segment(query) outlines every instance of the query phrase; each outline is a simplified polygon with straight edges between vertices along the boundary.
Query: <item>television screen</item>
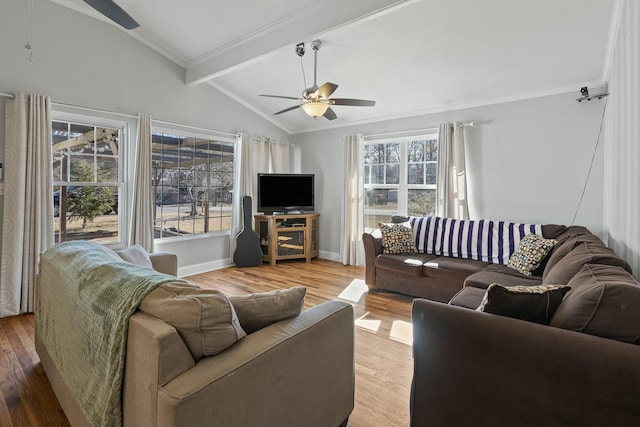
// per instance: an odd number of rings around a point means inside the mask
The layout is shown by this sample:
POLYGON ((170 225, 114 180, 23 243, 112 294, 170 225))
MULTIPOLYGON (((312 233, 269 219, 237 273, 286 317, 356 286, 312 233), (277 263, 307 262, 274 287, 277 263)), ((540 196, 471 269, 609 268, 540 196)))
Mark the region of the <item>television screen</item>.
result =
POLYGON ((284 213, 291 211, 314 211, 314 174, 258 174, 257 203, 257 209, 265 214, 284 213))

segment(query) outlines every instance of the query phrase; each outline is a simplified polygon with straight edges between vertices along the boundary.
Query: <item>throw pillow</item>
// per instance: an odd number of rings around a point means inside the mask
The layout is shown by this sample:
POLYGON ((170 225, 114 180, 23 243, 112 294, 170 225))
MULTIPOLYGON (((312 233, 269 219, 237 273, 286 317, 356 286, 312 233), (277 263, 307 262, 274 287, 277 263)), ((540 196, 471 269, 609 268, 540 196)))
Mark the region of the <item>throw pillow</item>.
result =
POLYGON ((621 267, 616 266, 587 264, 568 282, 572 289, 566 296, 563 302, 552 317, 550 325, 556 327, 630 343, 637 343, 640 339, 640 286, 632 276, 621 267))
POLYGON ((413 230, 410 222, 404 222, 402 223, 393 223, 389 224, 383 223, 379 223, 382 236, 383 252, 385 254, 416 254, 417 251, 413 234, 413 230))
POLYGON ((175 327, 196 361, 203 357, 218 354, 235 343, 246 335, 239 322, 233 306, 225 295, 217 290, 203 289, 187 283, 171 282, 158 286, 146 296, 140 305, 140 310, 150 315, 163 320, 175 327))
POLYGON ((294 317, 300 314, 303 308, 306 288, 302 286, 292 288, 252 294, 235 296, 227 296, 233 306, 243 330, 248 334, 252 333, 269 325, 278 321, 294 317))
POLYGON ((538 269, 543 261, 549 254, 557 242, 553 239, 547 239, 532 233, 523 237, 517 248, 510 257, 507 265, 525 275, 530 276, 538 269))
POLYGON ((561 303, 565 294, 569 291, 570 286, 554 285, 518 286, 505 286, 495 283, 488 287, 481 304, 476 310, 543 324, 548 324, 552 317, 555 311, 561 303))
POLYGON ((153 266, 148 253, 142 246, 138 245, 134 245, 128 248, 116 251, 116 252, 123 260, 131 263, 137 265, 146 267, 153 268, 153 266))

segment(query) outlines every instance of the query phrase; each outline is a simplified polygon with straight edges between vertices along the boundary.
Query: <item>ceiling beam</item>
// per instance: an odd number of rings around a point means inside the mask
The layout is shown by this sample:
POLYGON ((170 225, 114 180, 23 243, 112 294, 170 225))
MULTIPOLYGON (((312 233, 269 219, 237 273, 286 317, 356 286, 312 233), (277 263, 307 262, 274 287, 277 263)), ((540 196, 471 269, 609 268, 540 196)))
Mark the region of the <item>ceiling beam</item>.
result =
POLYGON ((397 7, 416 2, 417 0, 329 0, 313 3, 312 5, 242 38, 214 50, 186 64, 185 77, 185 83, 190 86, 196 85, 215 78, 259 60, 276 50, 289 45, 293 48, 297 43, 309 41, 323 33, 351 24, 369 19, 379 14, 388 12, 397 7))

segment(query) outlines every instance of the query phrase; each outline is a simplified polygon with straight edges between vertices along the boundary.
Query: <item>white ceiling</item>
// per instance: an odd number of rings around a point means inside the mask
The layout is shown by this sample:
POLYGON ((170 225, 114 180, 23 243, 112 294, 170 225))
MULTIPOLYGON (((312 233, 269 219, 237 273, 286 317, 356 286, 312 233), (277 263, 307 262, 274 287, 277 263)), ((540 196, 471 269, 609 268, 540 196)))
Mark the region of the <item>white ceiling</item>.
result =
MULTIPOLYGON (((296 133, 409 116, 444 110, 574 91, 578 97, 580 86, 599 86, 605 81, 610 52, 610 29, 617 2, 609 0, 221 0, 115 0, 141 24, 129 33, 185 68, 185 85, 209 83, 290 133, 296 133), (298 97, 305 87, 300 59, 294 49, 297 43, 318 39, 323 43, 318 53, 318 85, 328 81, 339 85, 333 97, 373 99, 376 107, 333 106, 339 119, 310 118, 300 109, 274 116, 273 112, 295 105, 296 101, 261 97, 257 94, 271 94, 298 97)), ((99 19, 105 19, 81 0, 52 0, 58 3, 99 19)), ((308 44, 303 60, 307 87, 313 85, 313 52, 308 44)))

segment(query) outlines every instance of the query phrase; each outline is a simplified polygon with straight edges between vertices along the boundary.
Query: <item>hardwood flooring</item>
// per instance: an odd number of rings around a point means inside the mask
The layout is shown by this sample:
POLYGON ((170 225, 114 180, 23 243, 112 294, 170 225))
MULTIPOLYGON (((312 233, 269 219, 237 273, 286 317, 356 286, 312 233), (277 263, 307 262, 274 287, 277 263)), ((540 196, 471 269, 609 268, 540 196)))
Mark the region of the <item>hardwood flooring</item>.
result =
MULTIPOLYGON (((188 277, 189 281, 203 287, 219 289, 225 293, 237 295, 300 286, 307 286, 305 306, 310 307, 328 300, 339 299, 349 302, 354 306, 356 330, 355 363, 356 374, 355 407, 349 421, 349 427, 392 427, 409 425, 409 396, 412 373, 411 322, 410 315, 412 298, 390 293, 368 292, 364 283, 364 269, 321 259, 316 259, 309 263, 299 260, 279 262, 276 266, 265 265, 247 268, 231 267, 188 277)), ((34 348, 34 319, 31 314, 0 319, 0 427, 31 426, 65 426, 69 425, 52 391, 34 348)))

